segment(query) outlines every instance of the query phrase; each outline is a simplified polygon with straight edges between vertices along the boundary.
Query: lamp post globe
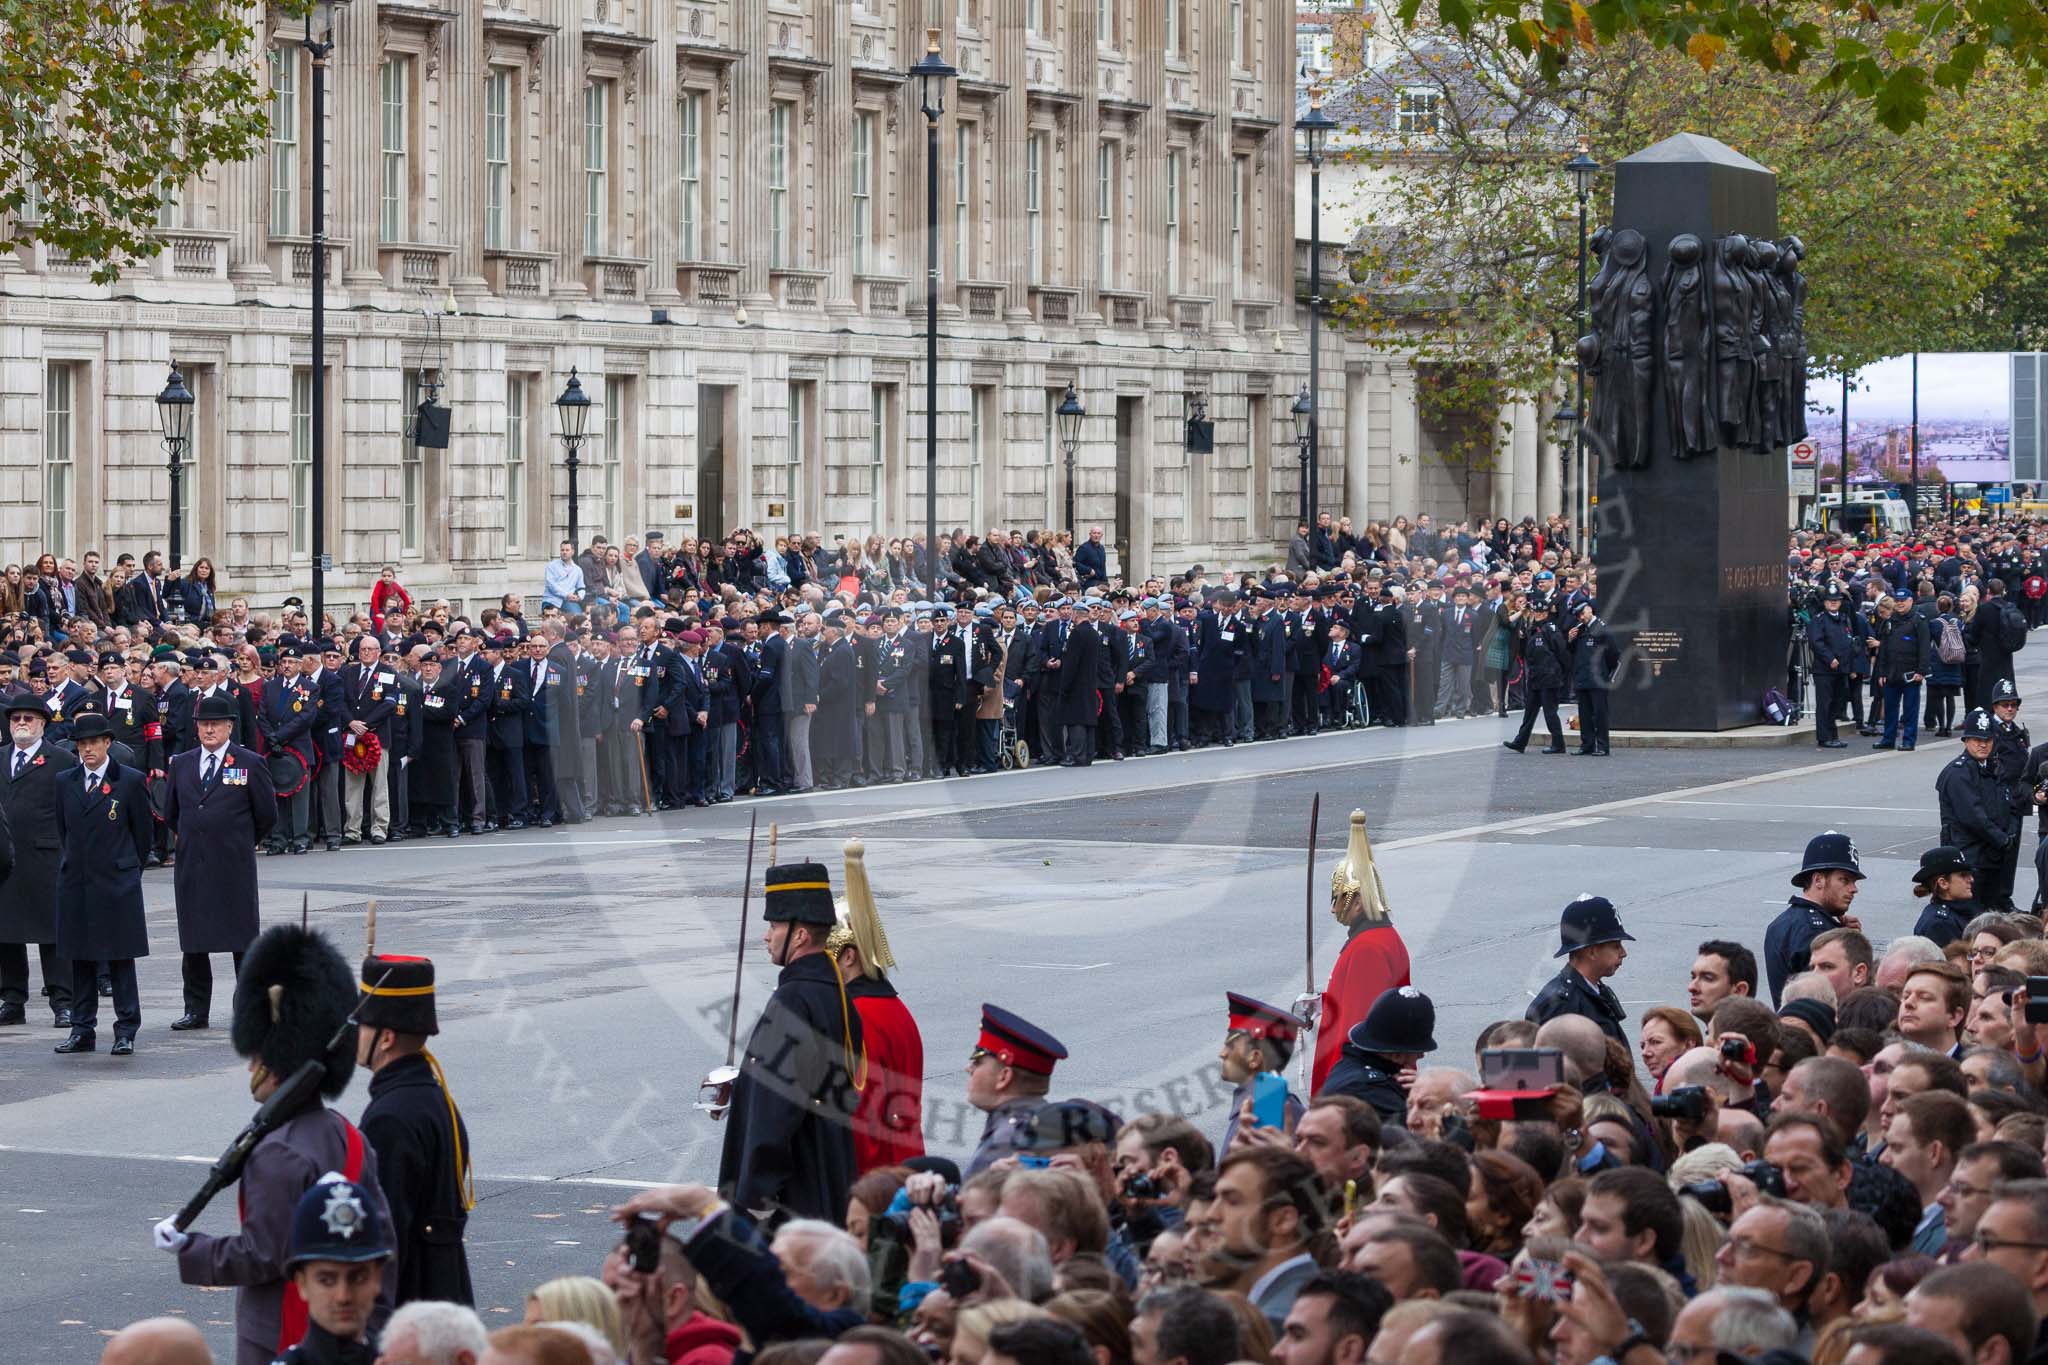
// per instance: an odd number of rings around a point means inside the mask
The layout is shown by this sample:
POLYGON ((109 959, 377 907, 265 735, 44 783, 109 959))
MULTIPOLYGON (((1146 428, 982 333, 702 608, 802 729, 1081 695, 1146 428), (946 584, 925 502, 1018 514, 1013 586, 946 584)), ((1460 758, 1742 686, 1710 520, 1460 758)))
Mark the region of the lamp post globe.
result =
POLYGON ((1071 382, 1055 412, 1066 472, 1065 519, 1070 534, 1075 532, 1076 474, 1076 458, 1086 409, 1071 382))
POLYGON ((577 368, 573 367, 564 390, 555 401, 559 435, 565 449, 565 465, 568 476, 567 536, 573 545, 580 545, 578 521, 578 478, 580 449, 587 438, 587 426, 592 403, 581 383, 577 368))

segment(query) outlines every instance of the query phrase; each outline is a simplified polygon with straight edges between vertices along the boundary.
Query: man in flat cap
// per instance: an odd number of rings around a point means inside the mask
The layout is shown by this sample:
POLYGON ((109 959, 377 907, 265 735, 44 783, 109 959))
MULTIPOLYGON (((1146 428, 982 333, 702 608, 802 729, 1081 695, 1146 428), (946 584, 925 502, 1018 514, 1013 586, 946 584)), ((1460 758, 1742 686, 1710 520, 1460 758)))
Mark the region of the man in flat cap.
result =
POLYGON ((721 1194, 743 1209, 795 1218, 843 1219, 855 1169, 853 1119, 868 1072, 859 1014, 852 1007, 826 940, 837 921, 826 868, 817 863, 792 863, 767 869, 764 916, 768 956, 781 970, 777 985, 750 1035, 734 1082, 718 1181, 721 1194))
POLYGON ((389 1205, 398 1263, 394 1293, 397 1305, 423 1299, 473 1304, 474 1296, 463 1240, 468 1213, 474 1204, 469 1134, 426 1039, 437 1034, 434 963, 425 957, 386 955, 365 958, 359 985, 365 995, 358 1009, 357 1063, 370 1071, 369 1100, 359 1126, 378 1158, 380 1186, 389 1205))

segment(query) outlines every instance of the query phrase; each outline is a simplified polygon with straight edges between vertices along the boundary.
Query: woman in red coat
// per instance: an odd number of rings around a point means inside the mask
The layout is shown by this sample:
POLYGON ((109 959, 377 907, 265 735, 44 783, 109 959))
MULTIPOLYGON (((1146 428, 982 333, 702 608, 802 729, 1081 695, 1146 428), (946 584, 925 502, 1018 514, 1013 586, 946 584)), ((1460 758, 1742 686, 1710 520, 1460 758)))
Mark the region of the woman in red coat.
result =
POLYGON ((853 1136, 857 1174, 923 1155, 922 1121, 923 1046, 915 1020, 884 973, 895 965, 866 876, 863 844, 853 839, 844 845, 846 898, 838 904, 840 923, 827 937, 826 948, 833 955, 861 1024, 865 1048, 865 1076, 854 1078, 862 1083, 853 1136))
POLYGON ((1331 913, 1349 928, 1349 936, 1320 999, 1310 1092, 1317 1094, 1339 1056, 1350 1028, 1364 1019, 1376 999, 1386 991, 1410 985, 1410 960, 1404 943, 1391 921, 1383 884, 1372 858, 1362 810, 1353 810, 1347 856, 1337 864, 1331 880, 1331 913))

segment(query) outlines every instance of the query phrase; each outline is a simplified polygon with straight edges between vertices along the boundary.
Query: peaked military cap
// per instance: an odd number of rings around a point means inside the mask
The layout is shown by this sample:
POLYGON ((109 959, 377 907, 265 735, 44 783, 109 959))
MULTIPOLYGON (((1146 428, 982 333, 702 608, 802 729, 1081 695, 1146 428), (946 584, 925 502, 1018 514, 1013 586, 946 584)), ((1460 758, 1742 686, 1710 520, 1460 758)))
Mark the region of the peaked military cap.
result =
POLYGON ((1011 1012, 984 1002, 977 1048, 1013 1068, 1050 1076, 1057 1062, 1067 1058, 1068 1052, 1057 1039, 1011 1012))

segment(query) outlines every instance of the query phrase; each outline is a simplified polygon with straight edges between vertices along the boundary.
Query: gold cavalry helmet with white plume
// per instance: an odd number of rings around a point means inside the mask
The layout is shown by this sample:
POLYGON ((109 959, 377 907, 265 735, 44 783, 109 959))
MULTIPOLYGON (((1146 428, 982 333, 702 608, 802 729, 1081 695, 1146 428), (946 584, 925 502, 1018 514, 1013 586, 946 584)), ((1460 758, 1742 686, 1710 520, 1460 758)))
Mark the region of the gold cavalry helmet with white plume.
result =
POLYGON ((1391 914, 1382 877, 1374 861, 1366 829, 1366 818, 1363 811, 1355 809, 1350 816, 1350 833, 1346 856, 1337 863, 1331 878, 1332 913, 1340 922, 1349 923, 1361 918, 1368 922, 1390 921, 1391 914), (1357 915, 1347 914, 1353 894, 1361 895, 1362 911, 1357 915))
POLYGON ((864 845, 857 838, 844 844, 845 867, 844 872, 845 897, 834 903, 839 922, 826 938, 826 951, 835 957, 849 945, 859 949, 863 975, 871 979, 878 978, 895 965, 866 874, 864 860, 864 845))

